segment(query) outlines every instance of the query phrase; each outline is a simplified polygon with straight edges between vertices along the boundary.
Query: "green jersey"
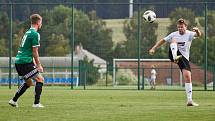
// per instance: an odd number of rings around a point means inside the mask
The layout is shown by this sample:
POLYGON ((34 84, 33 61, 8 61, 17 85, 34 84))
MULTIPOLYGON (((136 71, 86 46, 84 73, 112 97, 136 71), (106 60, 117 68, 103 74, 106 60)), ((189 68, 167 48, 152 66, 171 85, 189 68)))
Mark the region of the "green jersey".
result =
POLYGON ((24 35, 22 39, 22 41, 18 50, 18 54, 16 56, 15 63, 18 64, 24 64, 33 62, 33 48, 31 47, 36 47, 40 46, 40 42, 39 44, 40 38, 40 34, 34 29, 36 28, 30 28, 24 35))

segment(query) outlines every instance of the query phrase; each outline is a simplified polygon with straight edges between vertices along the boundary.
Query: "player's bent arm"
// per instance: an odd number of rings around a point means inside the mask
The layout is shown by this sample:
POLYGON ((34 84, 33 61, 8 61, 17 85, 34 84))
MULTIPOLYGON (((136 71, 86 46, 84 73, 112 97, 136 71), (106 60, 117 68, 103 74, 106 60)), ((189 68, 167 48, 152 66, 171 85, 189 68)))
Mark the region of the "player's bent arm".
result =
POLYGON ((39 58, 38 47, 33 47, 33 55, 35 63, 37 66, 41 65, 39 58))
POLYGON ((34 58, 33 57, 33 61, 34 65, 37 65, 34 58))
POLYGON ((165 43, 165 41, 166 40, 162 39, 157 42, 156 43, 152 48, 154 50, 155 50, 161 46, 161 45, 165 43))
POLYGON ((166 42, 164 41, 166 40, 162 39, 157 42, 156 43, 149 51, 149 54, 153 55, 154 54, 156 49, 160 47, 160 46, 166 42))
POLYGON ((43 72, 43 68, 40 62, 39 57, 38 51, 38 47, 33 47, 33 55, 37 68, 39 72, 43 72))
POLYGON ((193 31, 196 32, 195 37, 200 37, 202 35, 200 30, 196 27, 195 28, 194 26, 193 31))

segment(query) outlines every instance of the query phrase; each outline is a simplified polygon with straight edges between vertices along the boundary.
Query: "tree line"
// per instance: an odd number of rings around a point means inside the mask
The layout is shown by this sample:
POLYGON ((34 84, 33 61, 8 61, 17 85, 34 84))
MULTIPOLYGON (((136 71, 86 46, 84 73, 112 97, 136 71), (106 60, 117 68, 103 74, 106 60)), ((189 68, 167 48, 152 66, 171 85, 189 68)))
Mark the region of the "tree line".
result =
MULTIPOLYGON (((61 5, 57 5, 52 8, 42 9, 38 11, 43 17, 43 26, 40 32, 41 34, 41 45, 40 52, 41 56, 65 56, 71 53, 72 28, 73 27, 72 20, 74 20, 74 31, 75 45, 82 44, 84 48, 111 63, 113 58, 137 58, 137 37, 138 15, 135 11, 133 18, 124 20, 123 32, 126 37, 126 41, 121 42, 114 46, 112 39, 113 30, 107 27, 105 21, 96 14, 98 13, 94 10, 87 12, 76 9, 74 9, 74 19, 72 17, 72 8, 68 6, 61 5)), ((195 13, 192 9, 184 8, 180 7, 174 9, 169 15, 171 23, 168 29, 168 33, 176 30, 176 20, 181 17, 186 19, 189 23, 188 30, 195 26, 200 26, 202 32, 204 33, 204 21, 205 21, 204 17, 198 16, 195 13)), ((140 26, 141 28, 141 40, 140 44, 141 50, 141 58, 152 58, 148 53, 148 49, 158 40, 156 31, 158 28, 158 23, 147 23, 141 20, 140 26)), ((0 21, 5 24, 0 24, 0 56, 8 56, 8 46, 10 38, 10 19, 9 15, 7 11, 0 11, 0 21)), ((213 66, 215 58, 214 53, 215 39, 214 41, 215 35, 214 29, 215 25, 215 11, 210 11, 207 13, 208 17, 208 64, 213 66)), ((13 19, 13 48, 12 52, 13 56, 15 56, 22 36, 29 27, 30 23, 29 19, 22 21, 19 19, 13 19)), ((204 54, 204 34, 203 37, 194 40, 191 49, 191 61, 199 65, 204 65, 204 56, 201 55, 204 54)), ((167 58, 167 46, 159 50, 153 58, 163 58, 167 58)), ((29 17, 29 13, 24 17, 29 17)), ((141 12, 141 15, 144 11, 144 8, 141 12)))
MULTIPOLYGON (((32 4, 39 3, 45 3, 47 4, 31 5, 28 4, 24 5, 14 5, 14 16, 20 20, 22 21, 26 19, 26 16, 30 14, 32 10, 33 11, 38 11, 44 9, 51 9, 57 5, 61 5, 59 4, 65 5, 69 7, 73 7, 71 3, 75 3, 75 8, 79 10, 88 11, 90 11, 95 10, 98 16, 99 17, 103 19, 111 19, 116 18, 114 19, 124 18, 129 16, 129 5, 128 5, 130 0, 1 0, 1 3, 11 3, 9 2, 18 3, 34 3, 32 4), (55 5, 51 4, 55 3, 55 5), (106 5, 103 3, 107 3, 106 5), (71 4, 66 4, 69 3, 71 4)), ((159 16, 159 17, 163 18, 167 18, 169 15, 170 11, 172 11, 176 8, 181 7, 186 7, 191 9, 194 10, 195 14, 199 15, 203 15, 202 10, 203 9, 205 4, 201 3, 201 4, 198 2, 213 2, 213 0, 195 0, 195 3, 191 0, 133 0, 134 6, 134 11, 137 11, 138 7, 137 3, 140 3, 141 8, 148 6, 154 6, 154 9, 159 16), (154 4, 149 4, 152 3, 154 4), (168 9, 163 9, 166 8, 168 9)), ((4 11, 5 10, 10 10, 10 6, 6 5, 1 5, 4 6, 0 8, 0 10, 4 11)), ((207 7, 211 10, 214 10, 214 5, 209 3, 208 3, 207 7)))

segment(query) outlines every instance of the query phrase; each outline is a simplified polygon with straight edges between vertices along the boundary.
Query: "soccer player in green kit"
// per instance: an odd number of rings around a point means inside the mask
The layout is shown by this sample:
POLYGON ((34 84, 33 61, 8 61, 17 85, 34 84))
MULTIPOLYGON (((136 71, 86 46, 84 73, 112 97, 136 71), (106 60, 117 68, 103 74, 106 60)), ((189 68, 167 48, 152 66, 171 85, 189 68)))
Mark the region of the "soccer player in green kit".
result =
POLYGON ((19 76, 26 82, 22 84, 17 91, 15 95, 9 102, 10 105, 14 107, 18 107, 17 99, 31 86, 33 85, 32 79, 36 81, 35 88, 35 99, 33 104, 32 107, 37 108, 41 108, 45 107, 40 103, 40 97, 42 90, 44 79, 40 73, 41 72, 42 73, 43 72, 43 68, 41 64, 39 59, 38 48, 40 45, 40 35, 37 31, 41 28, 42 24, 42 17, 38 14, 32 14, 30 17, 31 23, 31 27, 24 35, 16 56, 15 62, 15 66, 19 76))

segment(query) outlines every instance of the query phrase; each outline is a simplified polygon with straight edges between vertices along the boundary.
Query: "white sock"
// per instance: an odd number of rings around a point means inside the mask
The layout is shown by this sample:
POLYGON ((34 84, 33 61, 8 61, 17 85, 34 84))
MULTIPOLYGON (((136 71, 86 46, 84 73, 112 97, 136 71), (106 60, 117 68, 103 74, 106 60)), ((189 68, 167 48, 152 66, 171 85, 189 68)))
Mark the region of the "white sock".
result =
POLYGON ((188 102, 192 101, 192 83, 185 83, 185 88, 187 96, 187 100, 188 102))
POLYGON ((175 60, 177 56, 177 50, 178 52, 177 43, 173 42, 175 43, 171 43, 170 46, 172 53, 173 59, 175 60))

